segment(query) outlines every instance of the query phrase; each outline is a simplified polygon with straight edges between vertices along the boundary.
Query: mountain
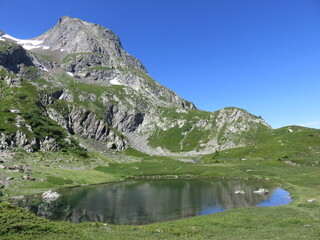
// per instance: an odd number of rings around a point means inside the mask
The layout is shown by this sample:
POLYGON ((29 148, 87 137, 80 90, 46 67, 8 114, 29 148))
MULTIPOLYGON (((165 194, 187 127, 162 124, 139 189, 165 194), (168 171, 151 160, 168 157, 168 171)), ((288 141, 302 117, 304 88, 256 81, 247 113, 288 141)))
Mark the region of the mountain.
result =
POLYGON ((226 149, 257 144, 261 141, 261 136, 272 135, 272 128, 261 118, 253 115, 242 109, 229 107, 212 113, 198 110, 193 103, 181 98, 175 93, 153 79, 139 60, 128 54, 122 47, 120 40, 111 30, 99 25, 83 21, 77 18, 62 17, 55 26, 40 36, 27 40, 19 40, 0 31, 0 150, 19 148, 29 151, 73 151, 85 154, 85 148, 103 151, 112 150, 123 150, 129 147, 151 154, 170 155, 201 155, 226 149))

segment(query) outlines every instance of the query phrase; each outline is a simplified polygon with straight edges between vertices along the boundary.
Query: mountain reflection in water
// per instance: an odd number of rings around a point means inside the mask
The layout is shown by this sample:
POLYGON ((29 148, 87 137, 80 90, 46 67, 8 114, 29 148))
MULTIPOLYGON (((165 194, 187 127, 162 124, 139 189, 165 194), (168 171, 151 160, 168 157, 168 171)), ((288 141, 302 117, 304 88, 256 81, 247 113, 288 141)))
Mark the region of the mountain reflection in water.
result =
POLYGON ((29 198, 24 200, 20 205, 26 207, 38 215, 49 219, 56 220, 70 221, 75 223, 84 222, 104 222, 114 224, 133 224, 137 225, 170 220, 219 212, 228 209, 257 206, 270 206, 281 205, 289 203, 291 199, 287 197, 289 193, 282 189, 275 186, 268 182, 246 181, 224 181, 216 182, 201 180, 149 180, 147 181, 134 181, 60 190, 62 196, 56 201, 49 203, 42 202, 41 197, 29 198), (255 194, 252 192, 260 188, 267 188, 271 192, 267 195, 263 195, 255 194), (238 190, 242 190, 246 193, 243 195, 238 195, 233 192, 238 190))

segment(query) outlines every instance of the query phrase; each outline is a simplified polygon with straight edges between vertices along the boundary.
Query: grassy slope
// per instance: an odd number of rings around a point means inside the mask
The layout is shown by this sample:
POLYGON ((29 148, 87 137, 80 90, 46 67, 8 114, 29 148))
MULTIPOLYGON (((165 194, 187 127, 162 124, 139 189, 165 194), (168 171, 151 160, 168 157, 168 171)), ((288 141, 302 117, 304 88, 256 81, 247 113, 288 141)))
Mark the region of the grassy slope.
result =
MULTIPOLYGON (((320 186, 319 182, 320 170, 319 165, 312 165, 315 156, 304 157, 305 166, 287 164, 276 159, 249 158, 245 161, 241 161, 238 157, 233 157, 232 151, 217 153, 214 159, 203 159, 203 163, 185 163, 168 158, 160 157, 151 157, 131 149, 125 153, 130 154, 129 159, 124 155, 117 155, 107 158, 97 154, 91 156, 92 162, 77 162, 77 158, 59 156, 60 162, 48 167, 40 166, 53 161, 54 155, 44 156, 49 160, 43 163, 37 160, 36 171, 40 171, 43 176, 55 176, 59 181, 50 182, 47 177, 47 185, 38 188, 31 182, 29 193, 41 191, 45 188, 57 188, 74 184, 112 181, 116 179, 138 176, 161 175, 201 176, 206 177, 268 178, 272 181, 289 190, 293 196, 294 200, 290 205, 270 208, 263 208, 237 209, 210 215, 142 226, 117 226, 98 224, 76 224, 57 222, 51 222, 37 217, 20 209, 10 207, 5 204, 0 205, 0 235, 4 239, 121 239, 317 239, 320 233, 319 201, 320 197, 320 186), (83 170, 62 170, 57 167, 65 164, 75 169, 79 164, 87 167, 83 170), (125 163, 116 163, 115 158, 132 160, 125 163), (316 198, 315 203, 306 203, 306 199, 316 198), (72 181, 73 183, 62 181, 63 177, 72 181), (245 171, 252 168, 252 172, 245 171)), ((26 193, 19 186, 13 193, 26 193)), ((24 155, 15 161, 27 161, 24 155)), ((33 159, 41 159, 38 153, 33 159)))
MULTIPOLYGON (((137 176, 166 175, 194 176, 218 178, 224 177, 235 178, 267 178, 290 191, 295 200, 287 206, 264 208, 237 209, 210 215, 142 226, 116 226, 92 223, 80 224, 74 224, 62 222, 53 222, 39 218, 25 210, 11 206, 5 203, 0 203, 0 239, 317 239, 320 234, 320 176, 319 160, 320 156, 320 140, 319 130, 291 127, 294 131, 290 134, 287 128, 278 129, 269 134, 263 133, 256 138, 257 145, 223 151, 202 157, 199 163, 183 163, 170 158, 149 156, 130 149, 125 152, 130 156, 121 155, 107 156, 89 152, 90 158, 80 158, 72 154, 56 153, 17 154, 10 164, 19 164, 28 165, 32 171, 31 176, 35 177, 36 181, 25 181, 20 178, 25 174, 0 169, 0 179, 10 176, 15 177, 9 188, 0 189, 6 195, 2 199, 12 196, 37 193, 46 190, 85 184, 90 184, 113 181, 137 176), (317 198, 314 203, 306 203, 306 199, 317 198), (289 161, 298 165, 285 163, 289 161), (46 182, 40 182, 41 177, 46 182)), ((35 88, 28 83, 19 88, 1 88, 5 97, 1 103, 0 126, 4 132, 12 132, 16 131, 13 124, 2 124, 17 116, 7 111, 13 107, 31 110, 29 105, 30 101, 34 102, 36 98, 35 88)), ((174 132, 158 132, 159 137, 154 140, 156 146, 160 138, 162 145, 167 146, 174 151, 187 151, 193 149, 202 137, 193 130, 183 142, 183 149, 175 143, 181 141, 184 137, 174 132), (168 139, 178 138, 174 143, 167 142, 168 139)), ((61 77, 61 81, 65 83, 75 96, 75 102, 81 105, 85 103, 79 101, 77 93, 85 92, 100 95, 109 89, 110 94, 116 93, 120 98, 123 94, 123 89, 119 87, 103 89, 86 84, 73 82, 66 78, 61 77)), ((192 109, 185 117, 189 122, 188 129, 180 130, 190 130, 200 113, 202 118, 207 118, 209 114, 192 109)), ((44 127, 38 131, 39 136, 44 134, 43 129, 53 128, 59 132, 61 128, 53 123, 48 119, 44 119, 42 123, 44 127)), ((169 119, 175 119, 182 115, 173 110, 166 113, 169 119)), ((89 106, 97 113, 102 107, 98 101, 89 106)), ((49 83, 43 79, 35 79, 36 82, 49 83)), ((31 106, 37 110, 38 106, 31 106)))
POLYGON ((238 146, 253 144, 258 142, 257 135, 267 135, 271 134, 271 130, 266 126, 260 123, 255 123, 251 120, 259 120, 259 118, 242 109, 232 107, 228 107, 212 113, 200 110, 192 109, 185 112, 179 111, 179 109, 171 108, 161 108, 161 114, 162 118, 171 123, 175 123, 175 125, 167 129, 158 128, 155 132, 152 133, 148 139, 149 145, 155 148, 159 146, 164 148, 172 152, 186 152, 194 150, 198 151, 205 148, 205 144, 212 140, 216 140, 219 145, 223 146, 231 142, 238 146), (236 111, 242 112, 242 116, 232 121, 228 122, 228 119, 232 119, 236 111), (245 125, 250 129, 235 131, 229 129, 240 129, 245 125), (224 124, 220 126, 222 120, 224 124))

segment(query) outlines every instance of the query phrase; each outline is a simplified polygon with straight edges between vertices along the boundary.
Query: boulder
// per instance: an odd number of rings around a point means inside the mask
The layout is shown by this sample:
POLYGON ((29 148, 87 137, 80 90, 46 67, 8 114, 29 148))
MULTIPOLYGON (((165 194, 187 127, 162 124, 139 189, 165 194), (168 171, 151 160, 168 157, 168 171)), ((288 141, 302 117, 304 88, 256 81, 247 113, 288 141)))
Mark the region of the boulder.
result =
POLYGON ((17 171, 23 170, 23 166, 19 165, 16 165, 8 167, 9 170, 19 170, 17 171))
POLYGON ((238 190, 233 193, 240 195, 244 195, 245 193, 246 192, 242 190, 238 190))
POLYGON ((7 168, 3 165, 0 165, 0 169, 5 169, 7 168))
POLYGON ((47 202, 49 202, 57 200, 61 195, 58 193, 51 190, 47 190, 49 191, 44 192, 42 195, 43 200, 47 202))
POLYGON ((262 194, 266 195, 269 194, 269 190, 267 189, 261 188, 258 190, 253 192, 256 194, 261 194, 262 196, 262 194))
POLYGON ((22 178, 22 179, 27 180, 34 180, 36 179, 28 175, 24 175, 22 178))

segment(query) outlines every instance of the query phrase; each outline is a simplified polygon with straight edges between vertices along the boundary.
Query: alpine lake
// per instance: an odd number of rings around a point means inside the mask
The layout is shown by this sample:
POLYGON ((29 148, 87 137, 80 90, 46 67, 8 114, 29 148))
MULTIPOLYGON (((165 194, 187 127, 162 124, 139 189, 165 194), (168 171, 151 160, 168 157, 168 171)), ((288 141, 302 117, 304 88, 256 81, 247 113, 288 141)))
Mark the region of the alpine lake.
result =
POLYGON ((17 203, 18 205, 28 209, 39 216, 56 221, 69 221, 74 223, 87 222, 101 222, 120 225, 138 225, 147 224, 209 214, 237 208, 258 207, 270 207, 288 204, 292 201, 290 193, 267 181, 239 180, 225 181, 218 181, 199 179, 187 180, 175 179, 165 180, 139 180, 72 188, 56 190, 61 195, 57 200, 49 202, 44 201, 41 195, 36 195, 25 198, 17 203), (258 193, 254 191, 261 189, 268 189, 268 193, 258 193))

